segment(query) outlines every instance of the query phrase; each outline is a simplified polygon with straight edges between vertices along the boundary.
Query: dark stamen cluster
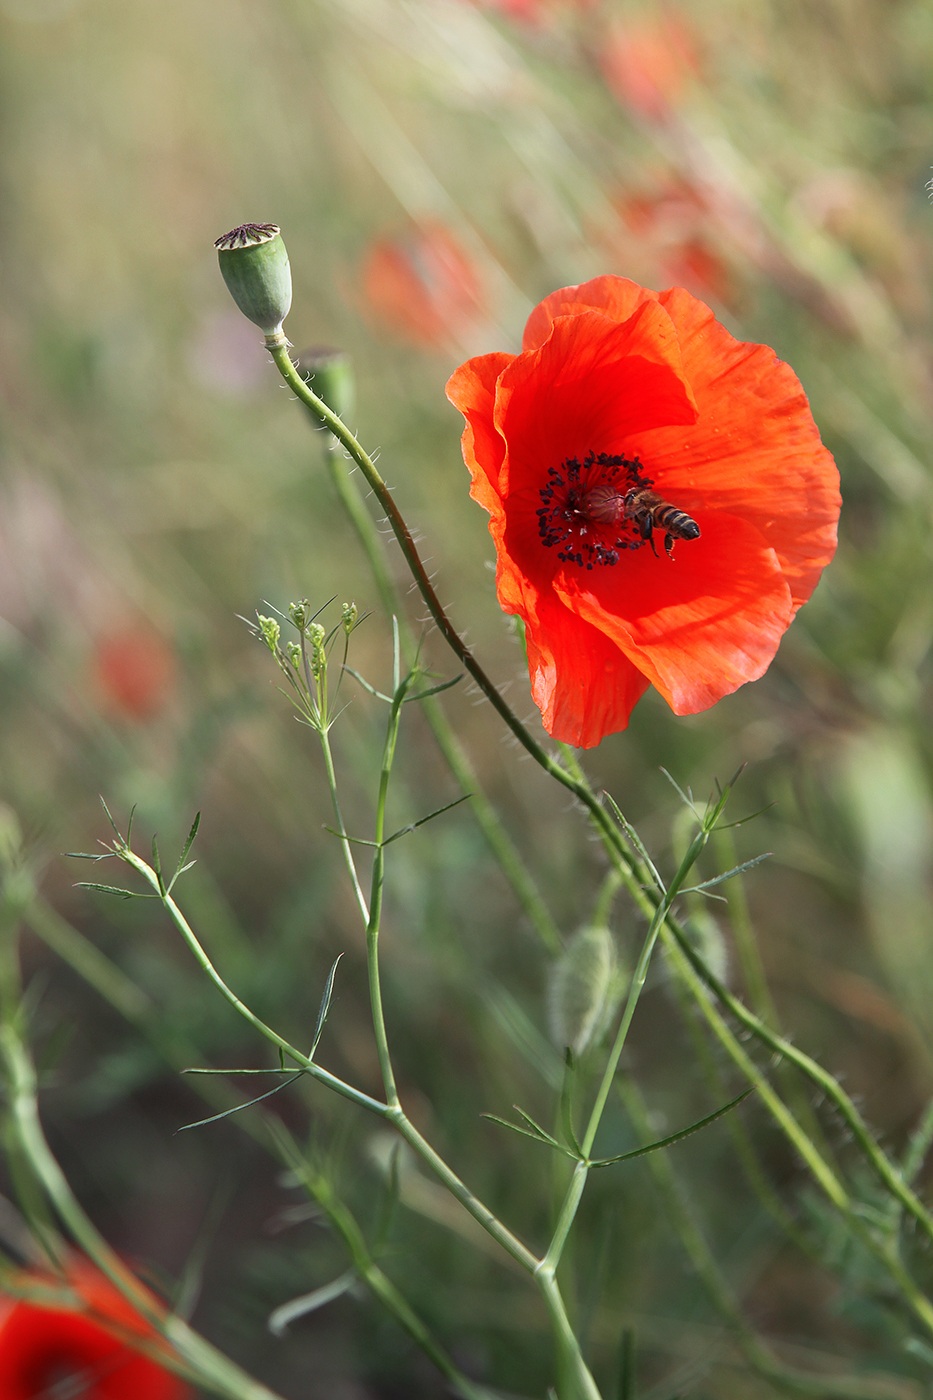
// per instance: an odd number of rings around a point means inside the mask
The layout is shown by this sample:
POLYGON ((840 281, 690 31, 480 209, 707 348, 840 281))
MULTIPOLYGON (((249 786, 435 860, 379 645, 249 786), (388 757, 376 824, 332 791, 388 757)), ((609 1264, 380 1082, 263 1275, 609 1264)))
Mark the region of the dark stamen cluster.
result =
POLYGON ((590 570, 597 565, 614 566, 625 549, 639 549, 645 542, 625 513, 624 505, 627 492, 651 488, 653 480, 646 476, 640 460, 591 451, 582 459, 568 458, 558 467, 549 467, 547 484, 539 490, 543 505, 537 510, 539 535, 547 548, 557 547, 557 558, 590 570))

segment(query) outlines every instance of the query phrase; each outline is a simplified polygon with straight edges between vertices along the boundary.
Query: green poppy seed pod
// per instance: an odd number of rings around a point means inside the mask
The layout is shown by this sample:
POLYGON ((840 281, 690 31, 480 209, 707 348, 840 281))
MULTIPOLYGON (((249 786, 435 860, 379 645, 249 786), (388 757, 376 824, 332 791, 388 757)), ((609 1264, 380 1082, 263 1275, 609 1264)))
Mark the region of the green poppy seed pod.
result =
POLYGON ((222 276, 235 302, 244 315, 264 332, 268 341, 284 342, 283 322, 291 306, 292 286, 288 255, 278 226, 273 224, 244 224, 215 240, 222 276))
POLYGON ((548 992, 548 1005, 551 1033, 556 1044, 563 1048, 570 1048, 578 1057, 603 1036, 620 991, 614 940, 609 929, 601 925, 583 927, 571 939, 551 970, 548 992))
MULTIPOLYGON (((355 395, 355 384, 350 356, 341 349, 326 347, 312 347, 301 352, 298 358, 299 371, 312 390, 336 415, 346 422, 353 410, 355 395)), ((315 416, 315 426, 320 426, 319 421, 315 416)))

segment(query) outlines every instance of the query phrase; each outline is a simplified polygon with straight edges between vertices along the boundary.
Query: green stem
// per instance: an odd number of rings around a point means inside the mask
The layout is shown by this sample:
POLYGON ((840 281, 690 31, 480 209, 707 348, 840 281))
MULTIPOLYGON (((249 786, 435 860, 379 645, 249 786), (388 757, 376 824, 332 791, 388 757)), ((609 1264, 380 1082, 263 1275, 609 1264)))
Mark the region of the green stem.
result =
POLYGON ((178 1316, 165 1314, 154 1299, 112 1251, 82 1211, 44 1137, 38 1115, 35 1072, 22 1043, 9 1022, 0 1029, 0 1053, 5 1067, 12 1123, 19 1145, 60 1220, 81 1249, 128 1301, 136 1313, 170 1344, 174 1354, 170 1357, 143 1347, 160 1364, 173 1366, 177 1356, 183 1373, 202 1387, 229 1400, 282 1400, 279 1396, 255 1380, 199 1336, 178 1316))
POLYGON ((329 730, 324 724, 318 731, 324 760, 326 779, 337 824, 337 833, 359 910, 365 923, 369 921, 370 913, 358 874, 350 841, 344 823, 339 798, 333 756, 329 740, 329 730))
MULTIPOLYGON (((721 1271, 696 1219, 693 1207, 674 1170, 669 1153, 655 1152, 647 1155, 647 1163, 663 1200, 665 1214, 674 1224, 689 1258, 717 1308, 734 1330, 736 1343, 751 1366, 764 1377, 799 1394, 821 1396, 828 1400, 883 1400, 891 1395, 889 1387, 859 1376, 832 1377, 807 1374, 782 1365, 750 1325, 721 1271)), ((618 1084, 622 1100, 643 1142, 652 1140, 646 1106, 639 1090, 630 1079, 618 1084)))
POLYGON ((398 673, 398 635, 395 631, 395 666, 394 689, 382 759, 375 819, 375 848, 371 884, 370 914, 366 925, 367 966, 374 1034, 387 1102, 391 1108, 398 1108, 400 1104, 388 1043, 382 995, 378 949, 384 888, 386 819, 389 784, 397 743, 402 705, 411 675, 402 683, 398 673))
MULTIPOLYGON (((223 981, 171 896, 162 893, 161 898, 173 922, 204 971, 231 1006, 256 1030, 313 1077, 346 1098, 391 1123, 450 1192, 483 1227, 528 1273, 534 1274, 540 1260, 510 1232, 487 1206, 477 1198, 414 1127, 400 1106, 381 1103, 320 1067, 255 1015, 223 981)), ((156 872, 127 847, 121 845, 120 856, 143 876, 154 889, 160 890, 156 872)))
POLYGON ((543 1265, 536 1276, 550 1318, 557 1349, 557 1379, 556 1394, 559 1400, 601 1400, 601 1394, 592 1375, 583 1358, 577 1338, 567 1314, 554 1271, 543 1265))
POLYGON ((362 1092, 324 1069, 291 1044, 263 1021, 236 995, 219 974, 171 895, 162 891, 155 871, 129 848, 122 845, 119 852, 121 858, 141 875, 159 895, 170 917, 202 969, 232 1007, 261 1035, 309 1074, 354 1103, 383 1118, 389 1114, 387 1105, 362 1092))
MULTIPOLYGON (((461 791, 470 795, 470 808, 485 840, 516 895, 530 923, 549 952, 557 956, 562 949, 562 937, 546 903, 493 805, 479 783, 476 774, 437 697, 428 695, 421 703, 428 722, 442 755, 461 791)), ((385 564, 381 538, 356 486, 354 477, 345 470, 335 439, 328 433, 326 455, 327 469, 336 494, 356 533, 374 578, 384 610, 390 617, 398 617, 405 661, 410 662, 417 650, 413 634, 405 619, 400 595, 385 564)))
POLYGON ((271 1128, 281 1156, 321 1208, 344 1242, 356 1273, 380 1302, 432 1361, 464 1400, 489 1400, 489 1393, 466 1378, 397 1288, 375 1261, 357 1221, 341 1199, 335 1194, 330 1179, 314 1168, 282 1124, 276 1121, 271 1128))
MULTIPOLYGON (((339 1231, 348 1248, 355 1268, 372 1292, 446 1376, 464 1400, 488 1400, 488 1395, 464 1377, 400 1292, 379 1269, 366 1248, 364 1234, 346 1205, 329 1190, 323 1196, 314 1189, 319 1181, 277 1118, 266 1115, 257 1105, 249 1114, 237 1113, 232 1120, 241 1131, 268 1147, 270 1137, 278 1150, 280 1160, 297 1174, 339 1231)), ((169 1063, 179 1070, 200 1058, 196 1046, 178 1043, 177 1037, 169 1036, 154 1003, 103 954, 43 901, 34 896, 25 913, 26 922, 40 938, 127 1020, 143 1032, 169 1063)), ((217 1078, 195 1076, 188 1082, 212 1107, 233 1107, 237 1101, 223 1095, 217 1078)))
POLYGON ((337 439, 357 465, 384 512, 414 580, 443 638, 519 742, 544 769, 579 796, 578 785, 544 749, 534 740, 464 643, 448 617, 434 589, 406 523, 388 487, 371 458, 339 417, 315 394, 301 377, 290 359, 284 334, 266 337, 266 346, 283 378, 299 400, 316 415, 337 439))
POLYGON ((401 1136, 448 1191, 525 1272, 535 1276, 541 1262, 498 1218, 483 1202, 479 1200, 414 1126, 400 1106, 387 1111, 386 1116, 401 1136))

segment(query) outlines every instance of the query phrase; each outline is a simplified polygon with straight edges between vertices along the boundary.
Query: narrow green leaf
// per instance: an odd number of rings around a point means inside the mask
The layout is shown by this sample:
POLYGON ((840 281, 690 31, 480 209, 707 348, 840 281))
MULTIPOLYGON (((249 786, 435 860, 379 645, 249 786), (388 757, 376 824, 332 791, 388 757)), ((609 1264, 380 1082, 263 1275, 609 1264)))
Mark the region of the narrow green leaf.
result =
POLYGON ((411 703, 420 701, 443 692, 460 683, 463 678, 462 674, 451 679, 440 683, 434 686, 406 697, 406 703, 411 703))
POLYGON ((199 830, 201 815, 201 811, 197 812, 182 849, 173 875, 168 888, 170 890, 180 876, 196 862, 185 863, 199 830))
POLYGON ((694 800, 692 794, 689 790, 685 792, 676 781, 667 769, 662 766, 660 770, 674 788, 685 805, 692 810, 699 819, 694 800))
MULTIPOLYGON (((120 834, 112 815, 106 802, 102 796, 99 797, 100 801, 106 816, 111 827, 115 834, 120 838, 120 834)), ((130 820, 132 823, 132 812, 130 820)))
POLYGON ((753 868, 769 858, 774 853, 766 852, 739 865, 715 877, 694 886, 684 888, 679 892, 683 894, 703 892, 727 881, 735 876, 753 868))
POLYGON ((152 867, 157 879, 160 894, 164 897, 167 893, 162 870, 156 835, 154 834, 152 838, 151 846, 152 852, 152 867))
POLYGON ((734 1108, 754 1092, 754 1086, 752 1086, 721 1107, 685 1128, 669 1136, 642 1147, 608 1158, 592 1160, 590 1165, 595 1168, 607 1166, 622 1161, 636 1158, 671 1145, 687 1137, 709 1125, 734 1108))
POLYGON ((271 1089, 260 1095, 204 1119, 186 1124, 176 1129, 177 1133, 208 1125, 226 1118, 244 1109, 251 1107, 276 1094, 283 1089, 288 1087, 302 1077, 300 1071, 271 1089))
POLYGON ((315 1311, 347 1293, 353 1286, 356 1281, 356 1274, 351 1270, 328 1284, 296 1298, 276 1309, 269 1317, 268 1326, 271 1332, 280 1337, 294 1321, 315 1311))
POLYGON ((350 834, 328 825, 324 824, 322 829, 331 834, 354 845, 373 848, 375 849, 379 847, 379 843, 370 839, 351 836, 350 834))
POLYGON ((603 794, 609 804, 612 811, 627 838, 648 869, 660 893, 664 894, 666 890, 664 883, 648 851, 634 827, 627 820, 611 794, 604 790, 603 794))
POLYGON ((472 794, 463 794, 449 803, 395 832, 384 840, 382 844, 386 846, 403 836, 412 832, 421 826, 456 807, 465 801, 469 800, 472 794))
POLYGON ((223 1076, 260 1075, 279 1075, 284 1072, 284 1068, 231 1068, 195 1067, 187 1067, 180 1070, 182 1074, 223 1076))
POLYGON ((513 1104, 513 1107, 528 1127, 539 1135, 542 1140, 556 1147, 562 1146, 556 1139, 525 1111, 518 1104, 513 1104))
POLYGON ((343 954, 337 956, 330 969, 320 1005, 309 1055, 309 1059, 313 1059, 315 1053, 323 1032, 329 1010, 334 987, 336 971, 343 954))
POLYGON ((540 1144, 551 1147, 573 1160, 579 1160, 578 1156, 555 1140, 540 1136, 538 1132, 532 1131, 495 1114, 484 1113, 480 1116, 487 1120, 528 1138, 540 1144))
POLYGON ((744 825, 762 815, 776 806, 776 802, 771 801, 746 816, 729 823, 719 823, 719 830, 729 830, 744 825))
POLYGON ((76 882, 74 888, 83 888, 117 896, 126 899, 136 898, 145 899, 153 899, 157 896, 146 893, 95 882, 76 882))
POLYGON ((364 689, 374 697, 386 703, 391 705, 392 701, 392 697, 380 691, 373 686, 358 672, 353 668, 348 666, 344 666, 343 670, 359 683, 364 689))

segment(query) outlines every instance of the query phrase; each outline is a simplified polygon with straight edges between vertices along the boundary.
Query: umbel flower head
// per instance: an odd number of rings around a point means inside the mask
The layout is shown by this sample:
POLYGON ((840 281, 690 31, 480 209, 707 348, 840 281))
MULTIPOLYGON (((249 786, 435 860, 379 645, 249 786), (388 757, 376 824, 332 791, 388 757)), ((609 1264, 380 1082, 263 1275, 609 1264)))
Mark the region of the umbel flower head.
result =
POLYGON ((502 608, 524 620, 533 696, 550 735, 585 748, 626 727, 637 699, 653 684, 678 715, 700 712, 767 670, 784 632, 834 553, 840 501, 836 466, 820 439, 798 378, 768 347, 736 341, 704 304, 679 287, 657 294, 621 277, 606 276, 552 293, 531 313, 520 354, 493 353, 471 359, 453 373, 446 394, 467 420, 461 448, 472 477, 471 495, 488 511, 498 558, 497 589, 502 608))
POLYGON ((134 1341, 158 1348, 164 1344, 101 1273, 77 1255, 66 1263, 64 1276, 23 1270, 23 1281, 72 1292, 73 1306, 10 1299, 0 1303, 0 1395, 5 1400, 36 1400, 40 1397, 82 1397, 86 1400, 193 1400, 193 1391, 180 1378, 134 1347, 134 1341))

